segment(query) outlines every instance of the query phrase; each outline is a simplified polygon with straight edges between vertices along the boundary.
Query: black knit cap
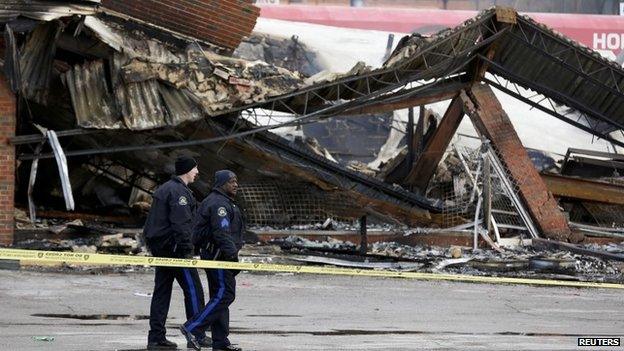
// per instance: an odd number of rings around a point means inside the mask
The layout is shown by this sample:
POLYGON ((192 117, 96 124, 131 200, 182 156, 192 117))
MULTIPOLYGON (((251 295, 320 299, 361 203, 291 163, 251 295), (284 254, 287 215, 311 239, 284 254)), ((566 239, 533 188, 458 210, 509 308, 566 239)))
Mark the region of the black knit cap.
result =
POLYGON ((191 157, 185 156, 180 156, 176 159, 175 164, 175 174, 179 176, 187 173, 197 166, 197 163, 195 159, 191 157))
POLYGON ((232 178, 236 176, 237 175, 233 172, 229 170, 220 170, 215 172, 214 180, 213 184, 213 188, 218 188, 222 186, 226 183, 232 178))

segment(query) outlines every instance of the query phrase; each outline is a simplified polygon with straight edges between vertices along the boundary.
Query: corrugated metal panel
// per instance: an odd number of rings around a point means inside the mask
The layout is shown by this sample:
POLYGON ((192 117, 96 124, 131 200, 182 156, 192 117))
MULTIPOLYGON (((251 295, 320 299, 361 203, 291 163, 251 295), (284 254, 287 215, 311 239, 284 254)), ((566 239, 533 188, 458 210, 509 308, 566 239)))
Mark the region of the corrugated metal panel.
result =
POLYGON ((189 97, 185 91, 178 90, 164 84, 158 84, 159 93, 160 93, 164 101, 167 112, 167 117, 166 121, 168 125, 174 126, 187 121, 193 121, 201 119, 204 115, 194 102, 189 97))
POLYGON ((39 20, 48 21, 64 17, 75 15, 91 15, 95 13, 100 1, 98 0, 72 1, 58 1, 24 0, 3 0, 0 4, 0 23, 5 23, 10 21, 19 16, 22 16, 39 20))
POLYGON ((128 57, 122 54, 115 54, 112 60, 110 69, 111 75, 110 87, 105 73, 103 60, 99 60, 76 66, 64 74, 65 82, 69 89, 78 125, 85 128, 117 129, 124 128, 135 130, 143 130, 178 124, 190 120, 198 120, 204 116, 184 92, 168 87, 154 79, 149 79, 139 82, 124 82, 120 75, 121 67, 129 61, 128 57))
POLYGON ((47 104, 48 89, 51 77, 54 58, 56 51, 56 42, 62 30, 62 25, 58 20, 39 24, 29 35, 20 53, 19 65, 21 81, 21 91, 24 96, 45 105, 47 104))
POLYGON ((121 67, 130 60, 126 55, 115 53, 111 66, 111 78, 115 97, 115 101, 120 111, 126 127, 130 129, 145 129, 156 128, 163 125, 165 120, 165 112, 161 103, 156 80, 152 79, 137 83, 124 83, 120 75, 121 67))
POLYGON ((98 128, 102 129, 119 128, 122 126, 113 96, 107 82, 104 72, 104 64, 102 60, 95 60, 82 65, 77 65, 68 71, 63 75, 65 83, 68 87, 70 94, 74 111, 78 125, 85 128, 98 128))

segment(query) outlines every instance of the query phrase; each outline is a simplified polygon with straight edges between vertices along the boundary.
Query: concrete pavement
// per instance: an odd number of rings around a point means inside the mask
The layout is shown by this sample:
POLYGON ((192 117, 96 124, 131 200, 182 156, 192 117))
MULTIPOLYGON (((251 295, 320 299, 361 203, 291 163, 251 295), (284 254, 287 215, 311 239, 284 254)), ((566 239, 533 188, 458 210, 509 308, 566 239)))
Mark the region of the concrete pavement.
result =
MULTIPOLYGON (((576 346, 578 336, 605 335, 619 335, 624 342, 624 292, 614 290, 561 288, 418 281, 392 279, 298 275, 265 275, 241 273, 238 280, 238 296, 231 310, 231 340, 247 350, 416 350, 420 349, 529 350, 561 350, 588 349, 576 346)), ((153 275, 148 273, 107 274, 101 275, 0 270, 0 350, 139 350, 145 347, 148 323, 144 318, 148 314, 153 275), (32 336, 52 336, 55 341, 35 341, 32 336)), ((176 328, 184 317, 181 290, 175 287, 168 323, 170 338, 182 346, 186 343, 176 328)), ((605 348, 600 349, 621 351, 624 347, 605 348)))

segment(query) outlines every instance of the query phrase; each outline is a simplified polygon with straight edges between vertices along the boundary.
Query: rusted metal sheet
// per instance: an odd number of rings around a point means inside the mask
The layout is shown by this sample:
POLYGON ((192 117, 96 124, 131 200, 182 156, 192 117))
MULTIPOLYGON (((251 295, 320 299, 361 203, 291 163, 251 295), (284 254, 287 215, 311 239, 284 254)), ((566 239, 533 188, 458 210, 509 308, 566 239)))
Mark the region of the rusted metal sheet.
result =
POLYGON ((555 196, 613 204, 624 205, 624 187, 618 185, 579 178, 569 177, 559 175, 542 173, 541 177, 550 192, 555 196))

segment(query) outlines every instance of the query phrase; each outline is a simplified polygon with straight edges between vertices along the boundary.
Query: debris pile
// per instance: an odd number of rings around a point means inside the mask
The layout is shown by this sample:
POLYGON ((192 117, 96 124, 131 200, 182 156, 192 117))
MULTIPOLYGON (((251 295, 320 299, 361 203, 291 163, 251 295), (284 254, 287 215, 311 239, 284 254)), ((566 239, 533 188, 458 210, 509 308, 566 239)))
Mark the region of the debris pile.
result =
POLYGON ((120 254, 147 255, 147 250, 143 245, 141 229, 127 229, 93 223, 85 223, 79 219, 67 222, 56 220, 45 220, 39 220, 33 225, 25 226, 18 234, 18 238, 14 246, 17 248, 58 251, 69 251, 85 253, 99 253, 120 254))
POLYGON ((318 249, 346 251, 355 251, 356 245, 350 242, 346 242, 329 237, 327 241, 319 241, 311 240, 295 236, 288 236, 287 238, 281 239, 276 239, 270 242, 271 244, 278 245, 284 250, 295 248, 302 249, 318 249))
MULTIPOLYGON (((624 271, 621 262, 605 260, 598 258, 561 251, 551 251, 537 250, 530 246, 521 246, 501 252, 497 252, 493 250, 481 250, 477 252, 465 251, 460 260, 453 260, 453 248, 431 247, 416 247, 399 244, 395 242, 381 242, 373 244, 369 252, 372 254, 392 257, 424 263, 423 271, 430 272, 441 271, 451 273, 479 275, 501 275, 515 277, 529 277, 548 276, 552 278, 604 282, 624 282, 624 271)), ((617 250, 624 253, 624 245, 615 245, 611 244, 603 246, 590 245, 594 248, 617 250)))

